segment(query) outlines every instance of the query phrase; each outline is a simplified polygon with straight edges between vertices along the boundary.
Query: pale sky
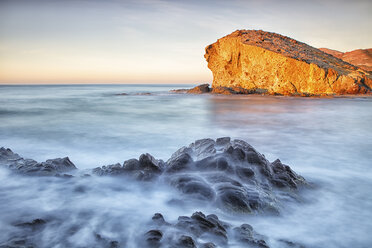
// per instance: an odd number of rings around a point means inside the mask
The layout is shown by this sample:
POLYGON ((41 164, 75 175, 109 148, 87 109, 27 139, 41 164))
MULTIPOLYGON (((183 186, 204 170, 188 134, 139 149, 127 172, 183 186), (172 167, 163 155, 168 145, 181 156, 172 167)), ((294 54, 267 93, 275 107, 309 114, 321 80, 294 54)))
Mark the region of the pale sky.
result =
POLYGON ((204 48, 218 39, 238 29, 260 29, 285 35, 301 41, 315 47, 324 47, 344 51, 372 47, 372 0, 307 0, 235 0, 215 1, 173 0, 0 0, 0 84, 27 83, 194 83, 211 82, 212 75, 204 58, 204 48))

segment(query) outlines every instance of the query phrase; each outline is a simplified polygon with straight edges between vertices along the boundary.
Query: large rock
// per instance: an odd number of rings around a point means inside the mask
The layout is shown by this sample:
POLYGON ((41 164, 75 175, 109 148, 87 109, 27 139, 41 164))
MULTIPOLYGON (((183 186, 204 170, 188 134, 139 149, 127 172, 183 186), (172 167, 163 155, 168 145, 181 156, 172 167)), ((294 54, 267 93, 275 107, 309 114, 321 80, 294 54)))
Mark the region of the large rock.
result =
POLYGON ((253 30, 239 30, 218 40, 214 43, 206 47, 206 52, 205 57, 213 74, 213 88, 220 87, 241 87, 250 90, 266 90, 271 94, 282 94, 286 95, 295 94, 353 94, 370 93, 372 85, 372 77, 370 73, 333 56, 319 50, 306 44, 278 34, 268 32, 253 30))
POLYGON ((194 199, 204 200, 223 210, 243 213, 260 212, 278 212, 279 208, 278 203, 284 195, 287 198, 296 198, 297 187, 306 184, 305 179, 298 175, 286 165, 282 164, 279 159, 271 163, 266 158, 247 143, 241 140, 232 140, 228 137, 216 139, 206 139, 198 140, 186 147, 183 147, 173 154, 166 164, 165 172, 163 176, 172 186, 178 189, 181 193, 194 199))
MULTIPOLYGON (((176 151, 167 162, 156 159, 148 153, 142 155, 137 159, 130 159, 120 163, 95 168, 90 172, 99 176, 118 176, 141 181, 149 181, 154 182, 158 180, 179 191, 170 202, 186 204, 207 204, 227 212, 242 213, 256 213, 265 212, 276 213, 280 212, 280 202, 298 197, 297 188, 306 184, 305 180, 294 172, 289 166, 282 164, 279 159, 271 163, 264 156, 247 143, 241 140, 232 140, 228 137, 216 139, 204 139, 198 140, 191 144, 176 151)), ((10 149, 0 148, 0 165, 21 174, 53 176, 76 169, 74 165, 67 157, 54 159, 39 163, 31 159, 25 159, 14 153, 10 149)))

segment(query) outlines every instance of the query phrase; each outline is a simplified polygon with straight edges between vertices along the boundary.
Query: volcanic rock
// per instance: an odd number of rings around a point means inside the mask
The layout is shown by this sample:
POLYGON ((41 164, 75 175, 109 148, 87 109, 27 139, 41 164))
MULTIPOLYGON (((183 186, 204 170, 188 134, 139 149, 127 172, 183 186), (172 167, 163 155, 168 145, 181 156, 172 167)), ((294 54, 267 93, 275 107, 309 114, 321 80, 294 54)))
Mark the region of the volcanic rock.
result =
POLYGON ((223 87, 239 87, 253 91, 258 89, 265 90, 270 94, 295 95, 303 95, 344 94, 356 94, 371 93, 372 83, 372 77, 370 73, 359 68, 344 61, 299 41, 274 33, 266 32, 259 30, 238 30, 206 47, 206 52, 205 57, 213 74, 213 81, 212 88, 223 87))

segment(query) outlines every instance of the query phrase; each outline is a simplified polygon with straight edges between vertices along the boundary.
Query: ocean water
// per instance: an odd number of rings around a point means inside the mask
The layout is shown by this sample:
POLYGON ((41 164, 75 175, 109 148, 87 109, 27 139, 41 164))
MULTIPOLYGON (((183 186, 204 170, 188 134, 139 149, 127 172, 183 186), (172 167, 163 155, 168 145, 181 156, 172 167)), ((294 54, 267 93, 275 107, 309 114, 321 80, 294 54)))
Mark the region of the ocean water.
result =
POLYGON ((202 209, 190 207, 178 208, 166 204, 176 192, 171 192, 162 185, 131 184, 117 178, 88 178, 63 182, 57 178, 16 177, 5 170, 0 170, 0 245, 8 240, 14 232, 13 222, 52 215, 60 216, 64 224, 57 227, 50 226, 36 239, 41 247, 88 247, 93 245, 92 232, 100 233, 106 237, 122 241, 129 247, 137 247, 135 235, 154 213, 161 212, 169 222, 181 215, 189 215, 196 211, 218 214, 223 219, 235 224, 250 223, 257 232, 267 236, 270 247, 282 247, 277 241, 283 239, 295 241, 307 247, 360 248, 372 246, 372 117, 372 97, 318 98, 303 98, 264 96, 237 96, 191 95, 169 93, 169 89, 186 88, 190 85, 41 85, 37 86, 0 86, 0 146, 10 148, 23 157, 42 161, 52 158, 68 156, 79 169, 87 169, 123 161, 147 152, 159 159, 167 160, 177 149, 201 138, 214 138, 226 136, 245 140, 272 161, 278 158, 312 183, 313 188, 303 193, 303 203, 290 203, 285 206, 280 216, 249 215, 237 218, 207 206, 202 209), (80 225, 79 231, 69 232, 73 224, 80 225), (126 235, 125 241, 121 238, 124 231, 126 235))

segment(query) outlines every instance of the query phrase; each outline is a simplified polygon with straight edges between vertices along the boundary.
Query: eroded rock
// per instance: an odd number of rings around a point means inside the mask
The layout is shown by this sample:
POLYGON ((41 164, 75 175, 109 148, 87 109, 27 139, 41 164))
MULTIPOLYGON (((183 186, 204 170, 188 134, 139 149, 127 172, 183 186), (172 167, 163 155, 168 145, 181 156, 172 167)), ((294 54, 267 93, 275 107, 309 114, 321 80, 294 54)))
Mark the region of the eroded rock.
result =
POLYGON ((205 57, 213 74, 212 92, 223 94, 234 94, 234 88, 239 87, 251 92, 265 91, 271 94, 308 96, 309 95, 352 94, 358 94, 371 93, 372 83, 372 74, 320 50, 285 36, 260 30, 238 30, 220 39, 206 47, 205 57))
MULTIPOLYGON (((148 247, 204 247, 208 248, 221 247, 228 247, 229 242, 230 243, 240 244, 242 246, 257 247, 261 247, 265 248, 269 247, 266 242, 266 238, 253 230, 252 226, 246 224, 236 227, 228 223, 221 220, 215 214, 206 215, 201 212, 194 212, 191 217, 185 216, 180 216, 176 222, 163 225, 155 221, 152 224, 154 228, 145 233, 143 238, 147 241, 148 247)), ((153 218, 153 220, 158 218, 159 214, 156 214, 153 218)))

